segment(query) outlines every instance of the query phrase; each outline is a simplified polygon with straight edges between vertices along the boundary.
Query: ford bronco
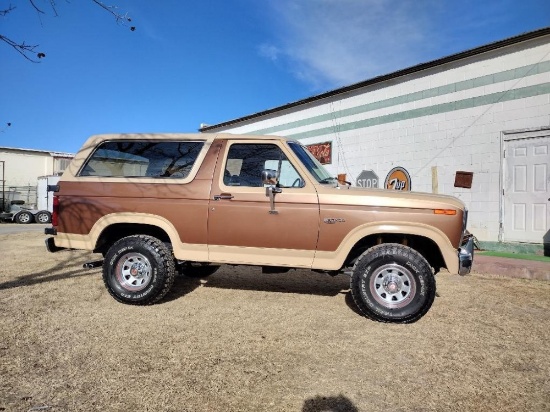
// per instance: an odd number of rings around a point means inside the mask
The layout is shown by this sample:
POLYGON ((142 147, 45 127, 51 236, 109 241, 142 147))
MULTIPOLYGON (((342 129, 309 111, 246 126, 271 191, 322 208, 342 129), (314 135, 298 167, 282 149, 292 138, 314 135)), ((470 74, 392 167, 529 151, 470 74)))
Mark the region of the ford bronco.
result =
POLYGON ((334 275, 343 273, 350 276, 351 295, 362 315, 377 321, 407 323, 420 319, 432 306, 436 290, 435 275, 443 268, 454 274, 468 274, 473 260, 473 240, 466 235, 467 211, 464 204, 454 197, 421 193, 359 188, 340 183, 297 141, 279 137, 221 134, 115 134, 92 136, 76 155, 56 186, 50 189, 55 191, 52 227, 46 228, 48 250, 54 252, 64 249, 81 249, 103 254, 103 260, 88 263, 88 267, 103 266, 103 279, 109 293, 119 302, 140 305, 156 303, 171 289, 177 271, 189 276, 207 276, 215 272, 221 264, 261 266, 265 272, 283 272, 293 268, 302 268, 334 275))

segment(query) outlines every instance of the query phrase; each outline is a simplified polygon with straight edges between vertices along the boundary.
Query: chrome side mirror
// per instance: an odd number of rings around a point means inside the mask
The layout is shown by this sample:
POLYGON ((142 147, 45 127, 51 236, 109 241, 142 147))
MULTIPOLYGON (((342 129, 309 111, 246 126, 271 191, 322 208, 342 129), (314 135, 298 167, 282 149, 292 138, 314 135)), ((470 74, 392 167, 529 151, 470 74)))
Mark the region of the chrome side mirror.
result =
POLYGON ((266 184, 266 195, 270 200, 270 209, 269 214, 278 214, 278 212, 275 208, 275 194, 282 192, 282 189, 276 186, 278 182, 278 177, 276 171, 271 169, 266 169, 262 171, 262 181, 265 186, 266 184))
POLYGON ((262 171, 261 176, 263 184, 274 185, 278 184, 278 178, 277 171, 272 169, 266 169, 262 171))

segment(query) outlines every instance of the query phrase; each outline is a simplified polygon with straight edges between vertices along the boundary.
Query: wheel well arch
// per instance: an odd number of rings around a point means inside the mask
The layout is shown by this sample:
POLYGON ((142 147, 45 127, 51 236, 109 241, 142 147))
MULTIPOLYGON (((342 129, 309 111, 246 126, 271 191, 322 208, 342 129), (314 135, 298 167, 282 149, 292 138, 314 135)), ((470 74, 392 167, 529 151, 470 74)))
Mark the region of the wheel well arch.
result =
POLYGON ((117 241, 125 237, 135 235, 148 235, 156 238, 165 243, 171 243, 171 240, 167 232, 163 229, 157 226, 149 224, 125 223, 114 223, 103 229, 96 242, 94 253, 101 253, 104 255, 110 247, 112 245, 117 241))
POLYGON ((365 236, 361 239, 352 247, 345 260, 344 267, 351 267, 362 253, 375 245, 387 243, 395 243, 404 245, 412 248, 422 255, 434 269, 436 273, 442 268, 446 267, 445 261, 439 247, 435 241, 429 238, 424 236, 406 233, 376 233, 365 236))

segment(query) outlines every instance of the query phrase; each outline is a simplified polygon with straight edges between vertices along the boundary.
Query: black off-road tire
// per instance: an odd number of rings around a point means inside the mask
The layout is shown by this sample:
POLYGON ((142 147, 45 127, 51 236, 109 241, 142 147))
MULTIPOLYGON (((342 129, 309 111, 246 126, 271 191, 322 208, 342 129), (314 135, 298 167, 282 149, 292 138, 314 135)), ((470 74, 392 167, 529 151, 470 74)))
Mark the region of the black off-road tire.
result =
POLYGON ((119 302, 136 305, 147 305, 155 303, 164 297, 173 285, 175 276, 175 266, 172 252, 165 244, 156 238, 145 235, 136 235, 123 238, 111 246, 105 256, 103 267, 103 279, 109 293, 119 302))
POLYGON ((188 263, 184 263, 177 268, 180 274, 187 277, 198 278, 202 278, 207 277, 215 273, 220 267, 219 265, 204 265, 188 263))
POLYGON ((398 323, 411 323, 416 321, 426 314, 432 305, 436 294, 436 282, 431 268, 425 258, 412 248, 399 244, 389 244, 376 245, 364 252, 358 259, 353 267, 350 286, 353 299, 362 314, 376 321, 398 323))

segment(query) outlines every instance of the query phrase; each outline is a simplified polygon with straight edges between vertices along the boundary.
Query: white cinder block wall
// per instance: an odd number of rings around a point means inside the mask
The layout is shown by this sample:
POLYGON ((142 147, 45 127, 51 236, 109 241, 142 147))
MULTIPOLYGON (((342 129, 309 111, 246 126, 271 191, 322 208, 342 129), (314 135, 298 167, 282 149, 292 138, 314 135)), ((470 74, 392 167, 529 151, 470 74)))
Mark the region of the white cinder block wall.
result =
POLYGON ((48 153, 44 152, 28 151, 16 149, 0 148, 0 161, 4 162, 4 168, 5 176, 0 178, 5 180, 5 186, 35 186, 37 181, 37 177, 47 175, 53 173, 53 157, 48 153))
POLYGON ((354 183, 361 170, 373 170, 381 180, 380 188, 389 171, 397 165, 407 169, 411 177, 413 190, 453 195, 463 200, 470 211, 469 230, 483 241, 501 241, 503 173, 503 136, 508 131, 547 129, 550 137, 550 33, 538 37, 524 39, 487 50, 481 48, 475 53, 455 59, 444 59, 419 71, 397 73, 386 79, 376 79, 309 99, 301 103, 206 128, 208 132, 225 132, 249 134, 272 134, 291 137, 308 144, 330 141, 333 146, 332 163, 326 166, 333 174, 344 173, 354 183), (456 171, 473 172, 473 185, 471 189, 453 187, 456 171), (436 188, 433 184, 434 174, 438 175, 436 188))

